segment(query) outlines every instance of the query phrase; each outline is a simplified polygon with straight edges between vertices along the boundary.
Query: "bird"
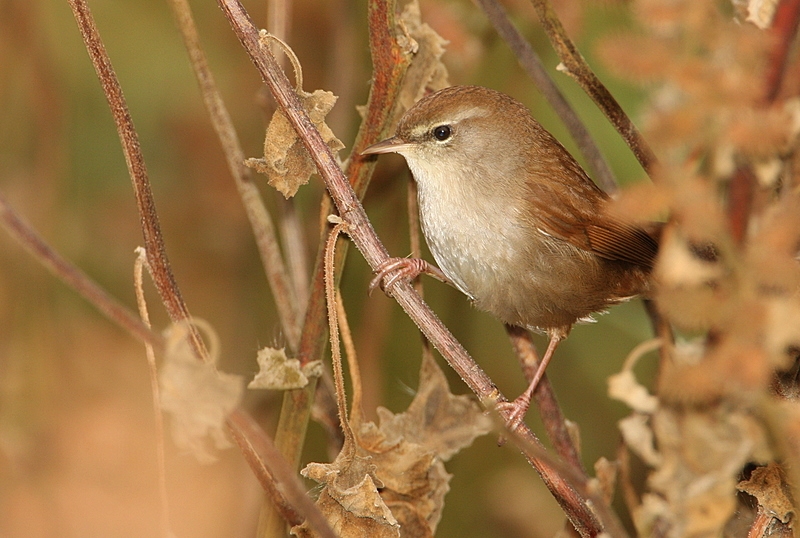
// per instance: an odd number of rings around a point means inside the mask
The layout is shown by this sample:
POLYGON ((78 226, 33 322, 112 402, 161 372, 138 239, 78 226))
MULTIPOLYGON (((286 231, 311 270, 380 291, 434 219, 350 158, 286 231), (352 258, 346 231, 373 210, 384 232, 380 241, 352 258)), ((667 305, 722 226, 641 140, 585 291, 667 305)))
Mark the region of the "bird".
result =
POLYGON ((417 185, 420 222, 427 245, 438 267, 416 258, 391 258, 380 266, 370 288, 380 285, 386 290, 401 278, 413 278, 425 272, 458 288, 479 309, 490 313, 504 323, 543 333, 549 337, 548 347, 526 391, 510 404, 513 421, 521 421, 530 406, 531 398, 559 343, 566 338, 574 324, 591 320, 592 315, 652 289, 651 274, 658 251, 658 236, 644 224, 628 222, 608 212, 611 198, 591 180, 576 160, 531 114, 523 104, 502 92, 479 86, 450 86, 422 98, 401 117, 394 136, 362 150, 364 157, 394 152, 404 157, 417 185))

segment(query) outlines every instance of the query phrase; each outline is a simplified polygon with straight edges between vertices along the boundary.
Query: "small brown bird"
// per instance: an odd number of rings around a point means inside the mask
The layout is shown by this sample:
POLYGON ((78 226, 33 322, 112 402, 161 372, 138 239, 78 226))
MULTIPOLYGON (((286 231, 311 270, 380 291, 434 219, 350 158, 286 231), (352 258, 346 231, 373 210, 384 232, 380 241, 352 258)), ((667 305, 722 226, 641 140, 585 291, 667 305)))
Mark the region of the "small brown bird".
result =
POLYGON ((452 86, 423 98, 403 115, 395 136, 365 149, 364 155, 394 152, 404 156, 417 184, 421 224, 428 245, 441 271, 420 260, 394 257, 381 267, 372 287, 382 281, 386 290, 400 278, 413 277, 423 272, 446 279, 470 298, 476 307, 489 312, 505 323, 548 333, 550 341, 539 368, 526 391, 514 403, 516 420, 521 420, 530 405, 530 399, 559 342, 567 336, 574 323, 646 291, 659 244, 644 229, 609 216, 604 209, 610 198, 589 179, 587 174, 561 144, 532 117, 524 105, 500 92, 477 86, 452 86))

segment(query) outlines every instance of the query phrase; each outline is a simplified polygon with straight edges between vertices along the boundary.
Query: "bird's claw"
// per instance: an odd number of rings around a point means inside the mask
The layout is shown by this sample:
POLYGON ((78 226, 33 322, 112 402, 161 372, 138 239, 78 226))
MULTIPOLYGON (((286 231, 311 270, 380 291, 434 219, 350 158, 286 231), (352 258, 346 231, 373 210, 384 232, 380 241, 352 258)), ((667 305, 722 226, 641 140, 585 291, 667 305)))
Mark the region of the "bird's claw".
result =
POLYGON ((507 430, 514 433, 521 425, 529 409, 531 401, 530 397, 526 391, 513 401, 498 402, 497 407, 498 411, 505 410, 510 410, 510 414, 506 417, 504 417, 507 430))
POLYGON ((426 271, 427 262, 417 258, 389 258, 378 267, 376 271, 376 275, 371 281, 369 285, 369 294, 371 295, 374 290, 379 287, 386 293, 390 293, 394 285, 400 280, 406 278, 411 279, 416 278, 420 274, 426 271))

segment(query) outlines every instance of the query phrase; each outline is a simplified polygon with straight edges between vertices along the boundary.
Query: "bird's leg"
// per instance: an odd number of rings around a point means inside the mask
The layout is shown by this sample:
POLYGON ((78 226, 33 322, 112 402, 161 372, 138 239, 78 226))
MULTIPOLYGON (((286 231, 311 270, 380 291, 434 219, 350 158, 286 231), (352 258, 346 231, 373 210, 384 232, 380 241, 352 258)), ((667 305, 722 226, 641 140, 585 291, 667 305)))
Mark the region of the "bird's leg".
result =
POLYGON ((528 388, 518 397, 512 402, 506 402, 499 404, 499 407, 507 408, 511 408, 511 414, 507 421, 507 427, 513 432, 522 422, 530 406, 532 397, 541 379, 559 344, 566 336, 567 332, 562 330, 551 331, 548 347, 535 372, 530 381, 528 388))
POLYGON ((384 291, 390 292, 393 285, 403 278, 407 278, 411 280, 422 274, 427 274, 445 283, 451 283, 445 274, 437 267, 420 258, 389 258, 376 269, 376 276, 370 281, 369 290, 370 295, 379 285, 384 291))

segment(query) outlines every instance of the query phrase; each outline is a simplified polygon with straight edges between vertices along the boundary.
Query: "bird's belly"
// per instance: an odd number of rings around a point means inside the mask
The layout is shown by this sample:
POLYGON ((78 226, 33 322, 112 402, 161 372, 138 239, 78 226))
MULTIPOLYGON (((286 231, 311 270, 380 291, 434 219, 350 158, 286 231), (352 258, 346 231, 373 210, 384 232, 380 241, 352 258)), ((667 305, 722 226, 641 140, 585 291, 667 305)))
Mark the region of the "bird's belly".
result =
POLYGON ((422 228, 429 248, 439 267, 458 289, 477 302, 500 284, 500 276, 507 271, 515 256, 513 230, 503 230, 493 229, 487 224, 488 220, 473 211, 460 211, 455 207, 451 206, 432 210, 421 210, 422 228))
POLYGON ((532 328, 549 328, 547 321, 553 319, 553 309, 552 298, 542 294, 543 289, 538 284, 542 280, 540 271, 548 268, 530 264, 519 257, 528 255, 525 246, 531 243, 530 234, 514 224, 519 219, 508 204, 493 204, 492 215, 481 214, 479 203, 468 209, 461 210, 455 205, 436 204, 436 210, 423 206, 421 201, 421 222, 428 246, 439 267, 458 289, 470 297, 476 307, 492 314, 505 323, 532 328), (508 214, 504 216, 496 214, 499 206, 505 208, 508 214))
POLYGON ((488 311, 505 323, 541 330, 570 327, 577 320, 584 319, 616 302, 604 289, 613 284, 601 269, 601 260, 562 241, 536 236, 513 225, 513 217, 488 219, 475 210, 459 211, 454 206, 446 207, 437 204, 437 209, 425 208, 421 212, 423 230, 430 250, 440 268, 456 287, 471 298, 477 308, 488 311), (493 228, 487 222, 501 223, 493 228), (565 248, 570 252, 558 252, 565 248))

